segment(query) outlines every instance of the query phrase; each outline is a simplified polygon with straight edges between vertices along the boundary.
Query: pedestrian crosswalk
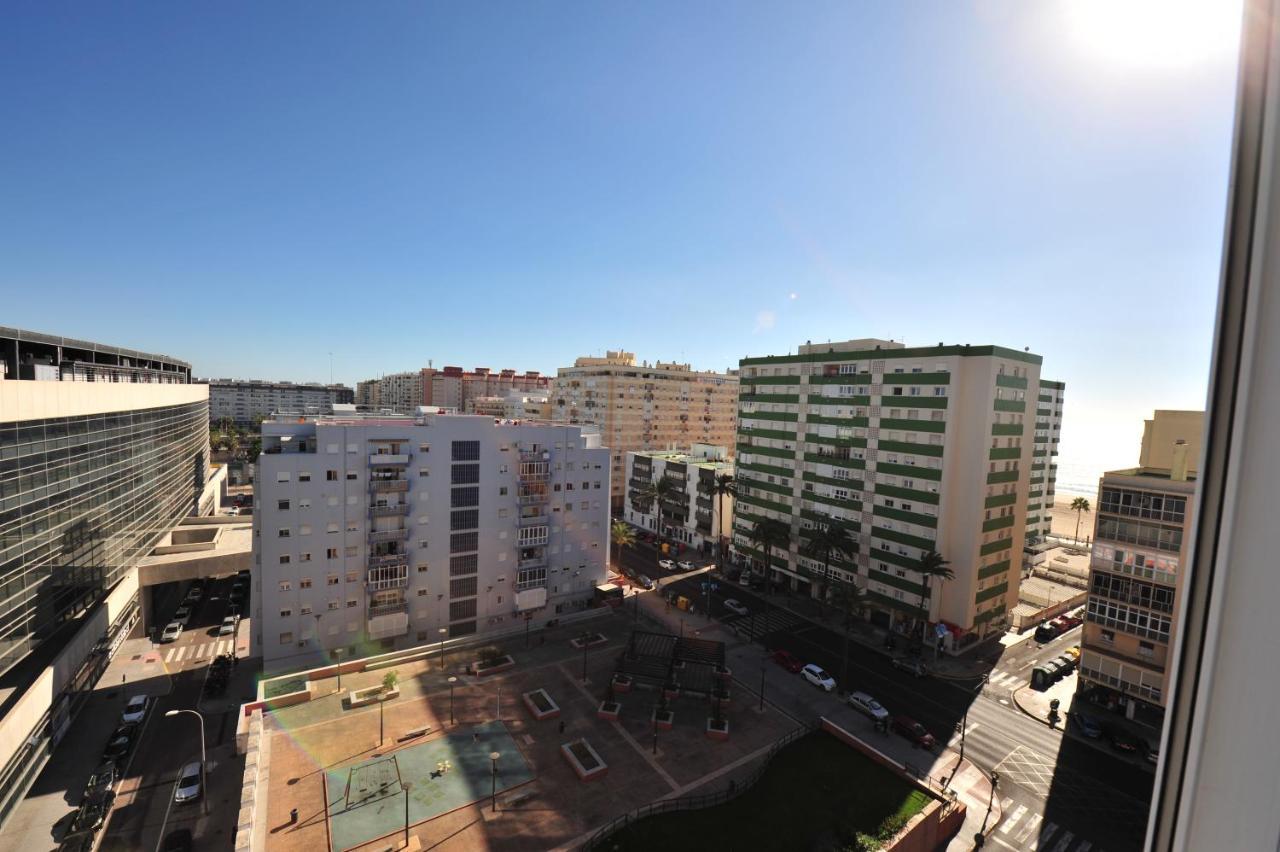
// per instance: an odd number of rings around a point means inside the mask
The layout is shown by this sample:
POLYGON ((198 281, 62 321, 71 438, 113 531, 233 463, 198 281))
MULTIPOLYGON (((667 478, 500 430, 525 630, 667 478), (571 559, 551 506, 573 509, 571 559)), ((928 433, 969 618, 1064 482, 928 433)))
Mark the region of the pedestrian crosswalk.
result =
POLYGON ((789 631, 798 626, 806 623, 803 618, 789 611, 776 608, 742 616, 735 615, 722 618, 724 623, 729 626, 740 636, 752 640, 782 631, 789 631))
POLYGON ((1008 672, 997 670, 991 671, 987 682, 988 686, 1013 689, 1026 684, 1024 678, 1020 675, 1008 672))
POLYGON ((1014 806, 1010 799, 1001 803, 1005 816, 994 835, 998 846, 1023 852, 1102 852, 1088 840, 1080 837, 1051 821, 1044 820, 1042 815, 1031 811, 1024 805, 1014 806))
POLYGON ((219 655, 234 652, 235 644, 235 638, 226 638, 210 642, 189 645, 173 646, 165 653, 164 660, 165 664, 211 659, 219 655))

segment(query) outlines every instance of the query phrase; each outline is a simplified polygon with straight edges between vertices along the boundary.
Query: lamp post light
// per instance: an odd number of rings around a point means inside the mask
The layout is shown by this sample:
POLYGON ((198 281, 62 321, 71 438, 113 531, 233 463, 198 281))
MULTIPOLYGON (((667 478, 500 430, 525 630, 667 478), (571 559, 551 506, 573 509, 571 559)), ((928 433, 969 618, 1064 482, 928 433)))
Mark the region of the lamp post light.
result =
POLYGON ((378 698, 379 714, 379 725, 380 729, 379 734, 379 747, 384 743, 384 723, 383 706, 385 702, 385 695, 380 693, 378 698))
POLYGON ((343 651, 343 648, 339 647, 333 651, 337 665, 337 690, 340 695, 341 692, 341 659, 343 651))
POLYGON ((457 680, 457 676, 449 676, 448 681, 450 692, 450 723, 451 725, 455 724, 454 713, 454 690, 457 680))
POLYGON ((402 782, 402 786, 405 794, 405 849, 409 844, 409 809, 410 793, 412 786, 412 782, 402 782))
POLYGON ((444 644, 447 633, 447 628, 438 628, 438 632, 440 639, 440 647, 441 669, 443 672, 445 669, 445 655, 444 644))
POLYGON ((489 754, 491 762, 491 806, 492 812, 496 812, 496 765, 500 756, 500 752, 494 751, 489 754))
POLYGON ((525 615, 526 632, 525 630, 526 648, 528 648, 530 644, 530 631, 532 615, 532 611, 525 615))
POLYGON ((201 791, 202 807, 206 815, 208 814, 208 798, 209 794, 207 780, 207 761, 204 720, 202 715, 197 711, 189 709, 172 709, 165 712, 165 717, 174 717, 183 713, 189 713, 196 716, 199 721, 201 746, 201 791))
POLYGON ((766 665, 767 657, 761 657, 761 675, 760 698, 760 703, 759 708, 762 713, 764 709, 766 673, 766 665))
MULTIPOLYGON (((961 738, 960 745, 959 759, 956 766, 957 772, 964 759, 965 743, 965 738, 967 731, 967 722, 968 704, 966 704, 965 712, 960 727, 960 734, 961 738)), ((978 683, 971 691, 975 694, 980 693, 987 683, 989 677, 989 673, 984 673, 978 683)), ((953 772, 951 777, 954 778, 955 772, 953 772)))

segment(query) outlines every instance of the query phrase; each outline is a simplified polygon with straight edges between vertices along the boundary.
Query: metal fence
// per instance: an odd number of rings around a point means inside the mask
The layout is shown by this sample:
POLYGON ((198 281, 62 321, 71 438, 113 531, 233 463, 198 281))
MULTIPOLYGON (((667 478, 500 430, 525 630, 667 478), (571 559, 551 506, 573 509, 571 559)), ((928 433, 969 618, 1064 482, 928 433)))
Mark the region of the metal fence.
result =
POLYGON ((632 823, 649 817, 677 811, 694 810, 717 806, 737 797, 753 786, 763 775, 779 751, 805 735, 821 730, 820 724, 815 722, 794 729, 777 740, 763 758, 760 764, 745 778, 732 782, 729 788, 716 792, 656 801, 616 818, 599 829, 580 847, 583 852, 601 848, 610 837, 632 823))

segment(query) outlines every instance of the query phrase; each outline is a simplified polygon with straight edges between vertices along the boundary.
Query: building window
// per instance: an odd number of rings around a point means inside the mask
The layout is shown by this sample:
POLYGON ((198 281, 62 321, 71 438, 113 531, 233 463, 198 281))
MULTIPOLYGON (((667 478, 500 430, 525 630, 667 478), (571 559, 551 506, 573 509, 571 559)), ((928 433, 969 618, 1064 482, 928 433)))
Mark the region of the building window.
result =
POLYGON ((279 581, 279 591, 286 592, 290 590, 291 586, 290 581, 279 581))
POLYGON ((478 486, 468 486, 470 487, 453 488, 451 494, 451 508, 459 508, 474 507, 479 505, 479 490, 478 486))
POLYGON ((326 551, 326 559, 334 559, 338 558, 338 553, 337 548, 328 548, 326 551))
POLYGON ((284 632, 279 635, 279 640, 281 645, 290 644, 293 642, 293 632, 284 632))
POLYGON ((299 474, 299 482, 311 482, 311 474, 308 472, 304 472, 299 474))
POLYGON ((277 472, 277 483, 290 482, 290 472, 277 472))
POLYGON ((300 608, 300 615, 308 615, 312 614, 312 607, 308 605, 302 605, 300 608))
POLYGON ((464 484, 472 484, 479 483, 480 479, 480 466, 477 464, 457 464, 452 465, 451 476, 451 484, 457 485, 464 484))
POLYGON ((326 582, 328 586, 334 586, 338 585, 339 581, 339 577, 336 575, 330 575, 326 578, 326 582))
POLYGON ((357 472, 347 472, 346 477, 347 481, 352 481, 357 480, 358 476, 357 472))
POLYGON ((310 552, 305 552, 300 554, 300 562, 310 562, 312 558, 310 552))
POLYGON ((338 470, 326 470, 326 481, 338 481, 338 470))
POLYGON ((286 538, 290 537, 290 528, 280 528, 278 531, 278 538, 286 538))
POLYGON ((279 564, 285 565, 290 564, 291 560, 291 556, 286 554, 279 557, 279 564))
POLYGON ((473 551, 478 549, 478 532, 468 532, 466 533, 453 533, 450 537, 450 553, 458 553, 468 551, 473 551))
POLYGON ((347 608, 355 608, 358 604, 358 600, 354 599, 348 599, 347 604, 347 608))
POLYGON ((479 509, 467 509, 465 510, 451 512, 451 530, 460 530, 477 528, 479 525, 479 509))
POLYGON ((290 509, 290 500, 286 499, 278 500, 278 511, 286 511, 290 509))
POLYGON ((331 611, 337 611, 340 607, 339 601, 328 601, 328 609, 331 611))
POLYGON ((283 618, 292 617, 292 609, 280 609, 280 617, 283 618))
POLYGON ((300 589, 310 589, 312 586, 312 581, 310 577, 305 577, 300 579, 300 589))

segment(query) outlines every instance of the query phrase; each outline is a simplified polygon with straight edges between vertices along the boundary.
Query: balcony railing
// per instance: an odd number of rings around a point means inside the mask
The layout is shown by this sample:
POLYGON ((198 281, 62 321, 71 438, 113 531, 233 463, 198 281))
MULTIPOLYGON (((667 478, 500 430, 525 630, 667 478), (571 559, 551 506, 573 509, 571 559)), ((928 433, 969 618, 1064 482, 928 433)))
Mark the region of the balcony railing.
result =
POLYGON ((545 567, 548 562, 546 555, 540 555, 518 560, 517 567, 521 569, 545 567))
POLYGON ((550 494, 546 491, 533 493, 523 494, 517 495, 517 502, 519 506, 535 505, 548 502, 550 498, 550 494))
POLYGON ((370 605, 368 611, 369 618, 375 618, 388 615, 403 614, 408 614, 408 602, 400 602, 396 603, 379 605, 370 605))
POLYGON ((525 483, 542 482, 547 482, 550 478, 550 469, 537 472, 526 472, 522 470, 518 475, 518 480, 525 483))
POLYGON ((399 576, 399 577, 376 579, 366 579, 366 585, 367 591, 372 592, 397 588, 404 588, 408 586, 408 576, 399 576))
POLYGON ((408 479, 372 479, 370 482, 370 488, 373 493, 400 493, 407 492, 409 485, 408 479))
POLYGON ((368 535, 368 543, 372 545, 382 543, 407 540, 409 530, 405 528, 400 529, 377 531, 371 531, 368 535))
POLYGON ((408 554, 389 554, 387 555, 372 555, 368 558, 367 563, 370 568, 375 567, 408 566, 408 554))
POLYGON ((519 526, 523 527, 543 524, 541 525, 549 524, 550 518, 544 514, 536 514, 538 515, 520 516, 518 519, 519 526))
POLYGON ((541 578, 543 579, 529 580, 515 583, 515 591, 519 592, 534 588, 545 587, 547 584, 547 578, 541 578))
POLYGON ((407 465, 410 458, 408 454, 375 453, 369 455, 369 466, 389 466, 393 465, 398 466, 407 465))
POLYGON ((371 518, 400 516, 407 516, 409 513, 409 506, 405 503, 391 506, 372 506, 369 510, 369 514, 371 518))
POLYGON ((520 461, 524 462, 549 461, 550 452, 544 449, 542 450, 520 450, 519 457, 520 461))

